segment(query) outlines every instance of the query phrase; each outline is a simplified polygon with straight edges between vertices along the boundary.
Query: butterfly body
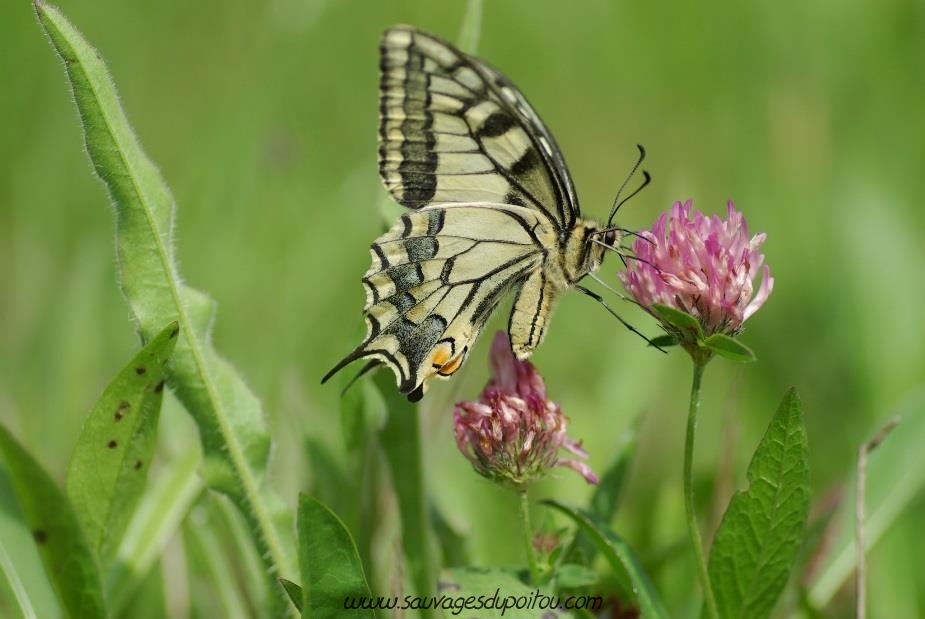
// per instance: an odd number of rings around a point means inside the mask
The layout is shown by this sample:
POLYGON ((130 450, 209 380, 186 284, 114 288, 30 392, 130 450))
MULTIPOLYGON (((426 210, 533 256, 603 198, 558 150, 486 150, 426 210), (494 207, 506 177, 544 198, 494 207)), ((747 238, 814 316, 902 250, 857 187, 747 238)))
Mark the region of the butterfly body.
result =
POLYGON ((508 327, 514 354, 525 360, 541 342, 554 307, 561 294, 601 266, 606 245, 617 245, 619 234, 581 217, 570 174, 553 138, 522 94, 496 70, 433 36, 407 26, 395 26, 384 33, 380 47, 380 133, 379 171, 385 186, 399 203, 411 209, 371 245, 371 265, 362 281, 366 292, 365 317, 367 332, 365 340, 326 375, 325 380, 355 359, 369 358, 363 372, 385 363, 396 373, 399 390, 413 400, 419 399, 432 378, 450 376, 462 366, 475 340, 495 308, 508 293, 516 293, 508 327))

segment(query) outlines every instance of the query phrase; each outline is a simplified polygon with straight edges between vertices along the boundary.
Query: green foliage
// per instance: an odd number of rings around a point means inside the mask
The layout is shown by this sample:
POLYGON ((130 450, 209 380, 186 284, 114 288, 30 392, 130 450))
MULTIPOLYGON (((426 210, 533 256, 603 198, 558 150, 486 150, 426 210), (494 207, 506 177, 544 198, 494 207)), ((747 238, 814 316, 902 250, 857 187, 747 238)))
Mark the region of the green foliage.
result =
POLYGON ((786 394, 753 456, 747 472, 749 487, 733 496, 714 539, 709 562, 709 571, 721 617, 768 617, 787 581, 805 532, 810 503, 807 443, 801 404, 795 390, 791 388, 786 394))
MULTIPOLYGON (((341 520, 325 506, 312 498, 302 494, 299 501, 298 519, 299 561, 303 585, 301 611, 303 617, 340 617, 345 615, 344 605, 346 598, 370 598, 371 594, 355 543, 341 520)), ((373 612, 357 611, 353 616, 374 618, 373 612)), ((286 586, 287 593, 292 597, 295 591, 294 587, 286 586)))
MULTIPOLYGON (((41 23, 65 65, 85 134, 86 147, 98 175, 106 184, 117 210, 117 253, 120 270, 120 283, 143 338, 151 337, 165 322, 178 321, 182 335, 167 370, 172 388, 198 424, 205 457, 201 472, 209 487, 230 496, 251 524, 268 575, 291 573, 291 560, 282 537, 287 516, 278 512, 279 500, 270 494, 264 483, 269 444, 258 401, 231 366, 215 352, 210 343, 209 330, 214 314, 213 304, 205 295, 185 285, 178 275, 172 243, 174 201, 159 172, 143 152, 125 116, 102 58, 55 7, 41 3, 36 6, 41 23)), ((272 579, 272 591, 279 591, 272 579)))
POLYGON ((73 617, 91 619, 107 617, 99 569, 93 551, 88 543, 72 506, 51 478, 4 426, 0 425, 0 453, 10 473, 13 487, 23 517, 38 547, 46 573, 56 592, 61 605, 73 617))
POLYGON ((667 618, 669 616, 662 603, 648 575, 644 572, 638 559, 633 551, 623 539, 586 511, 573 508, 554 500, 548 500, 543 503, 566 515, 577 525, 581 532, 589 537, 610 565, 616 571, 623 570, 628 576, 640 610, 645 619, 667 618))
POLYGON ((108 386, 89 415, 78 439, 68 471, 66 491, 81 524, 87 540, 101 564, 106 564, 115 552, 144 488, 153 453, 165 381, 165 368, 176 343, 179 327, 175 321, 165 328, 133 358, 108 386))

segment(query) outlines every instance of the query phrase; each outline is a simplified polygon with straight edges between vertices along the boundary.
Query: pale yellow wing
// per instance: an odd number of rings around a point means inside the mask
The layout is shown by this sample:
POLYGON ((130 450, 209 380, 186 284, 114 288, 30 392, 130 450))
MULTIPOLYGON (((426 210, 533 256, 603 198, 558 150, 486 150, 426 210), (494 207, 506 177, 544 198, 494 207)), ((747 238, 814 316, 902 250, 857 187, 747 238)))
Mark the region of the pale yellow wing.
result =
POLYGON ((372 264, 362 281, 366 289, 365 315, 367 334, 363 342, 328 373, 324 380, 351 362, 363 358, 369 359, 366 370, 385 363, 395 373, 400 391, 414 401, 422 396, 432 378, 450 376, 461 367, 486 321, 504 295, 530 279, 543 265, 550 245, 555 245, 556 226, 536 210, 516 206, 492 204, 464 204, 428 207, 403 215, 389 231, 371 245, 372 264))
POLYGON ((417 209, 431 204, 485 202, 511 204, 539 210, 562 230, 568 230, 579 217, 579 208, 569 171, 550 132, 519 90, 499 72, 435 36, 408 26, 396 26, 384 32, 380 45, 380 175, 387 189, 400 204, 417 209))

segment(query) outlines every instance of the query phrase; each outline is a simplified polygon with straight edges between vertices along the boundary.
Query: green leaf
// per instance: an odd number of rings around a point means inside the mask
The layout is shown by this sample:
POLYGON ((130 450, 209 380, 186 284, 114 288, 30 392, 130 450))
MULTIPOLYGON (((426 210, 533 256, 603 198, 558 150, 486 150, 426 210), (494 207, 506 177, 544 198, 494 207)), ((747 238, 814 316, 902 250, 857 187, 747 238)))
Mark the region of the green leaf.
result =
POLYGON ((629 578, 643 618, 648 619, 667 618, 668 615, 648 576, 643 570, 637 557, 627 543, 605 525, 596 520, 593 515, 583 510, 576 509, 554 500, 547 500, 542 502, 563 513, 573 521, 585 535, 589 537, 616 572, 624 570, 629 578))
POLYGON ((22 514, 33 535, 48 577, 62 606, 71 616, 90 619, 107 617, 99 569, 72 507, 67 499, 48 474, 16 440, 4 426, 0 425, 0 452, 10 472, 14 491, 22 514))
POLYGON ((68 470, 66 488, 67 494, 82 525, 84 533, 100 564, 105 565, 116 551, 145 485, 148 471, 153 455, 165 379, 165 366, 176 344, 179 327, 175 321, 164 329, 130 361, 108 386, 92 410, 81 431, 68 470))
POLYGON ((303 601, 303 592, 301 586, 284 578, 278 578, 279 582, 297 610, 301 613, 303 601))
MULTIPOLYGON (((303 585, 302 600, 302 617, 342 617, 345 612, 345 600, 372 597, 355 544, 347 529, 339 518, 325 506, 313 498, 306 495, 300 495, 297 525, 298 529, 299 561, 303 585)), ((371 618, 375 616, 372 611, 355 611, 354 616, 371 618)))
POLYGON ((751 362, 757 359, 753 351, 746 346, 735 339, 724 334, 716 333, 706 338, 704 345, 719 355, 731 360, 741 362, 751 362))
POLYGON ((443 610, 443 617, 477 617, 481 619, 527 619, 569 617, 567 613, 544 604, 546 598, 556 598, 555 594, 544 589, 526 585, 512 571, 503 569, 466 567, 447 570, 441 576, 442 594, 416 601, 426 605, 429 610, 443 610), (534 600, 532 609, 525 604, 530 600, 534 600), (517 607, 519 599, 521 607, 517 607))
POLYGON ((767 618, 785 586, 805 532, 809 508, 809 488, 807 443, 801 404, 795 390, 791 388, 784 397, 753 457, 747 472, 749 487, 733 496, 714 539, 709 561, 709 572, 721 617, 767 618))
MULTIPOLYGON (((386 423, 381 433, 381 440, 390 468, 391 476, 397 497, 402 524, 402 539, 412 578, 418 596, 427 597, 435 594, 437 579, 435 560, 432 552, 431 531, 428 518, 428 509, 421 458, 420 429, 417 407, 396 391, 393 376, 390 372, 379 371, 372 377, 385 402, 388 413, 386 423)), ((422 613, 427 617, 429 611, 422 613)))
MULTIPOLYGON (((925 389, 921 387, 908 395, 896 409, 884 417, 900 416, 902 420, 883 444, 870 454, 867 470, 867 490, 864 538, 869 552, 904 513, 922 497, 925 490, 925 419, 925 389)), ((809 598, 814 607, 825 608, 854 572, 857 562, 854 521, 855 513, 855 481, 846 482, 848 489, 838 511, 833 517, 833 530, 838 531, 809 589, 809 598)), ((882 418, 875 425, 883 424, 882 418)))
POLYGON ((666 334, 654 337, 650 340, 648 346, 662 348, 666 348, 678 345, 678 340, 674 335, 666 334))
POLYGON ((693 316, 682 311, 666 305, 658 304, 653 304, 650 307, 663 321, 683 332, 689 333, 695 336, 697 340, 703 340, 703 334, 701 326, 698 320, 693 316))
POLYGON ((283 503, 266 489, 265 476, 270 444, 259 402, 229 363, 217 354, 210 342, 209 332, 214 316, 214 304, 207 296, 185 285, 180 278, 173 251, 174 201, 161 175, 143 151, 122 110, 113 84, 101 57, 57 9, 38 0, 35 6, 41 23, 65 65, 84 132, 86 147, 95 169, 108 188, 117 213, 117 254, 122 288, 143 339, 150 339, 162 325, 177 319, 182 334, 167 370, 172 390, 197 422, 203 447, 202 475, 209 487, 229 496, 244 513, 264 562, 269 591, 279 592, 269 613, 289 612, 289 606, 274 579, 294 572, 289 546, 283 541, 290 535, 291 515, 280 507, 283 503))

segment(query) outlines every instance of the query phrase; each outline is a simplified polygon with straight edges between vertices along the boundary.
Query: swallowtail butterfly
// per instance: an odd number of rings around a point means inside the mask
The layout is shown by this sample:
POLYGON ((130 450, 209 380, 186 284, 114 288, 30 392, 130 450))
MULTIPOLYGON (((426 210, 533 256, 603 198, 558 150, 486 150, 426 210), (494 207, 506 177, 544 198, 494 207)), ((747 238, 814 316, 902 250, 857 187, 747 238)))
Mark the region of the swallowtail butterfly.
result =
POLYGON ((498 71, 437 37, 408 26, 395 26, 384 32, 380 45, 379 173, 392 198, 410 210, 371 245, 372 264, 362 280, 366 293, 366 339, 325 376, 322 383, 354 360, 369 359, 361 374, 385 363, 396 374, 399 390, 414 402, 421 398, 433 377, 449 377, 461 367, 489 316, 508 292, 516 292, 508 329, 515 357, 525 360, 542 341, 556 301, 565 290, 573 287, 602 300, 577 282, 600 267, 605 251, 620 244, 621 230, 582 219, 572 179, 553 137, 521 92, 498 71))

